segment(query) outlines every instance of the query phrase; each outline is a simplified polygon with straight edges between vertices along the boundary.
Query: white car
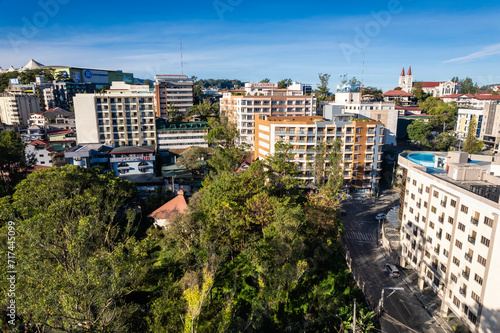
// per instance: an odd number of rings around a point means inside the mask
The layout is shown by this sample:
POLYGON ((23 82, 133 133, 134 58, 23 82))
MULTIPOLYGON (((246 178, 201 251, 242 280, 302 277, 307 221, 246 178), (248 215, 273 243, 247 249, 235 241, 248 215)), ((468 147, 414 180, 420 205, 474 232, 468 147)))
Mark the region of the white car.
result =
POLYGON ((385 218, 386 216, 386 214, 381 213, 377 215, 376 215, 375 219, 377 220, 381 220, 385 218))

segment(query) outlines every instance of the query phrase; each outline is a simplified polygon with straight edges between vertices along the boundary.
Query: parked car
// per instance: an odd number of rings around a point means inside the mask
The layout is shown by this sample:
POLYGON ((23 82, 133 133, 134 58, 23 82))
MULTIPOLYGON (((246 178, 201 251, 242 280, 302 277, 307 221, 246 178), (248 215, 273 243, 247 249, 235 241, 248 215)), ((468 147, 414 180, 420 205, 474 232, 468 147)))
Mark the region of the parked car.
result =
POLYGON ((387 264, 386 267, 387 272, 388 270, 389 276, 390 276, 394 278, 400 276, 400 273, 396 266, 391 264, 387 264))
POLYGON ((386 216, 386 214, 380 213, 377 215, 376 215, 375 219, 377 220, 381 220, 385 218, 386 216))

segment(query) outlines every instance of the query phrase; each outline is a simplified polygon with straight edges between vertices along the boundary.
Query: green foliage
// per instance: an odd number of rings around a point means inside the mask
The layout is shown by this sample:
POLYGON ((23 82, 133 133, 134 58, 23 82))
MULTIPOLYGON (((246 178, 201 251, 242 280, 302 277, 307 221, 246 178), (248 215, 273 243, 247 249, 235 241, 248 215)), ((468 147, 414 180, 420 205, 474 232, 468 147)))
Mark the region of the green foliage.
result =
POLYGON ((182 112, 172 103, 171 102, 168 106, 168 111, 167 109, 169 120, 169 121, 176 122, 180 122, 183 120, 184 116, 182 112))
POLYGON ((183 152, 176 162, 176 165, 182 165, 192 172, 196 175, 200 175, 204 169, 207 169, 207 161, 211 152, 210 148, 199 147, 197 146, 193 146, 183 152))
POLYGON ((200 121, 206 121, 210 117, 218 117, 220 106, 219 108, 219 103, 211 103, 209 100, 205 99, 199 104, 195 105, 191 107, 189 113, 188 111, 188 116, 192 117, 199 118, 200 121))
POLYGON ((422 119, 418 119, 414 121, 407 127, 407 131, 409 139, 413 141, 419 142, 423 145, 426 145, 428 141, 428 138, 431 133, 431 129, 428 123, 422 119))
POLYGON ((377 101, 381 101, 383 100, 382 93, 383 93, 381 89, 374 87, 369 86, 367 87, 362 87, 361 89, 362 95, 373 95, 376 99, 377 101))
POLYGON ((436 106, 432 107, 429 111, 429 125, 435 130, 441 132, 445 132, 448 130, 453 130, 456 122, 458 111, 456 104, 447 104, 441 101, 439 101, 436 106))
POLYGON ((196 77, 194 77, 195 84, 200 87, 203 88, 208 88, 213 87, 218 88, 224 90, 226 90, 234 88, 235 86, 239 86, 239 87, 243 86, 243 82, 239 80, 235 79, 202 79, 196 80, 196 77))
POLYGON ((18 315, 22 321, 39 331, 110 331, 133 332, 142 329, 136 326, 136 319, 142 316, 139 304, 128 299, 141 290, 141 282, 147 275, 151 242, 147 239, 138 242, 133 236, 135 228, 135 212, 127 209, 127 204, 135 192, 135 188, 130 182, 118 179, 111 174, 100 174, 96 171, 79 168, 75 166, 66 166, 61 168, 52 168, 33 173, 18 185, 7 210, 3 210, 0 217, 3 222, 11 218, 16 224, 17 241, 16 250, 18 279, 16 293, 18 315))
POLYGON ((328 85, 331 74, 325 74, 319 73, 318 75, 320 82, 320 84, 318 84, 317 89, 314 91, 316 95, 318 103, 322 101, 324 101, 328 100, 328 96, 330 95, 330 91, 328 85))
POLYGON ((476 135, 477 129, 477 117, 478 116, 474 115, 471 120, 469 124, 468 129, 465 140, 463 144, 463 149, 461 149, 465 152, 467 152, 470 154, 475 154, 481 151, 483 146, 483 141, 478 140, 476 135))
POLYGON ((2 131, 0 134, 0 196, 12 194, 15 185, 27 176, 27 168, 31 167, 35 161, 33 156, 26 159, 24 151, 24 145, 19 134, 13 131, 2 131))
POLYGON ((430 97, 419 103, 419 107, 421 108, 423 113, 429 113, 431 109, 437 106, 441 100, 438 98, 434 97, 430 97))
MULTIPOLYGON (((470 78, 468 77, 464 78, 466 79, 458 80, 458 82, 462 87, 461 93, 464 94, 471 94, 475 95, 480 90, 478 84, 473 82, 474 81, 470 78)), ((458 79, 458 78, 459 77, 455 78, 458 79)))
POLYGON ((227 117, 222 117, 218 118, 208 118, 209 133, 205 136, 205 140, 211 145, 220 145, 224 147, 229 147, 234 145, 235 141, 239 135, 236 125, 230 122, 227 117))
POLYGON ((457 141, 456 137, 451 133, 444 132, 439 134, 434 138, 432 139, 430 143, 433 150, 444 151, 449 151, 450 149, 451 148, 455 146, 457 141))
POLYGON ((281 89, 285 89, 292 84, 292 79, 290 78, 286 79, 284 79, 280 81, 278 81, 278 88, 281 89))
POLYGON ((268 78, 265 78, 261 80, 260 83, 269 83, 272 81, 268 78))
POLYGON ((246 145, 240 145, 237 147, 224 147, 218 146, 213 148, 211 157, 207 162, 210 170, 212 173, 229 172, 235 172, 239 167, 243 161, 249 157, 250 153, 246 145))

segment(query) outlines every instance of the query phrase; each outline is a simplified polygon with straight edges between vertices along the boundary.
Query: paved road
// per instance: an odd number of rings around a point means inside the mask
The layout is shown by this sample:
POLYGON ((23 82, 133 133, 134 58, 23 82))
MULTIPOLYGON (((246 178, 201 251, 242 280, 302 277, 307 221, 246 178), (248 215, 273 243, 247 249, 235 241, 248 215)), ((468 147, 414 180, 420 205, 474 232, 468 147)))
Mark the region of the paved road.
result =
POLYGON ((360 277, 365 294, 377 305, 380 299, 382 287, 402 287, 405 291, 397 291, 391 295, 391 290, 385 290, 384 305, 385 313, 381 320, 382 332, 429 332, 436 333, 449 332, 438 323, 423 307, 415 295, 416 290, 408 286, 404 278, 391 278, 385 270, 385 266, 388 262, 393 264, 381 246, 377 246, 378 226, 375 216, 379 213, 386 213, 390 208, 399 204, 399 195, 392 191, 387 191, 379 198, 355 198, 344 201, 344 209, 347 213, 342 217, 345 229, 344 240, 349 250, 353 263, 353 268, 360 277))

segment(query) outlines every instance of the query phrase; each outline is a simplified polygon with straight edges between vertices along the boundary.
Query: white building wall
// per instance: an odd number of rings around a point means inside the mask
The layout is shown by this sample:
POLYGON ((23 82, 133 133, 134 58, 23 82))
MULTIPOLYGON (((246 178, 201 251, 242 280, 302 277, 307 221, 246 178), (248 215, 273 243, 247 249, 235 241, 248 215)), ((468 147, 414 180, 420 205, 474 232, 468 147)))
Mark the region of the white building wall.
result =
POLYGON ((96 95, 92 94, 78 94, 73 98, 75 109, 75 119, 77 135, 77 140, 79 144, 84 144, 91 143, 95 144, 100 143, 98 130, 96 106, 96 95))

